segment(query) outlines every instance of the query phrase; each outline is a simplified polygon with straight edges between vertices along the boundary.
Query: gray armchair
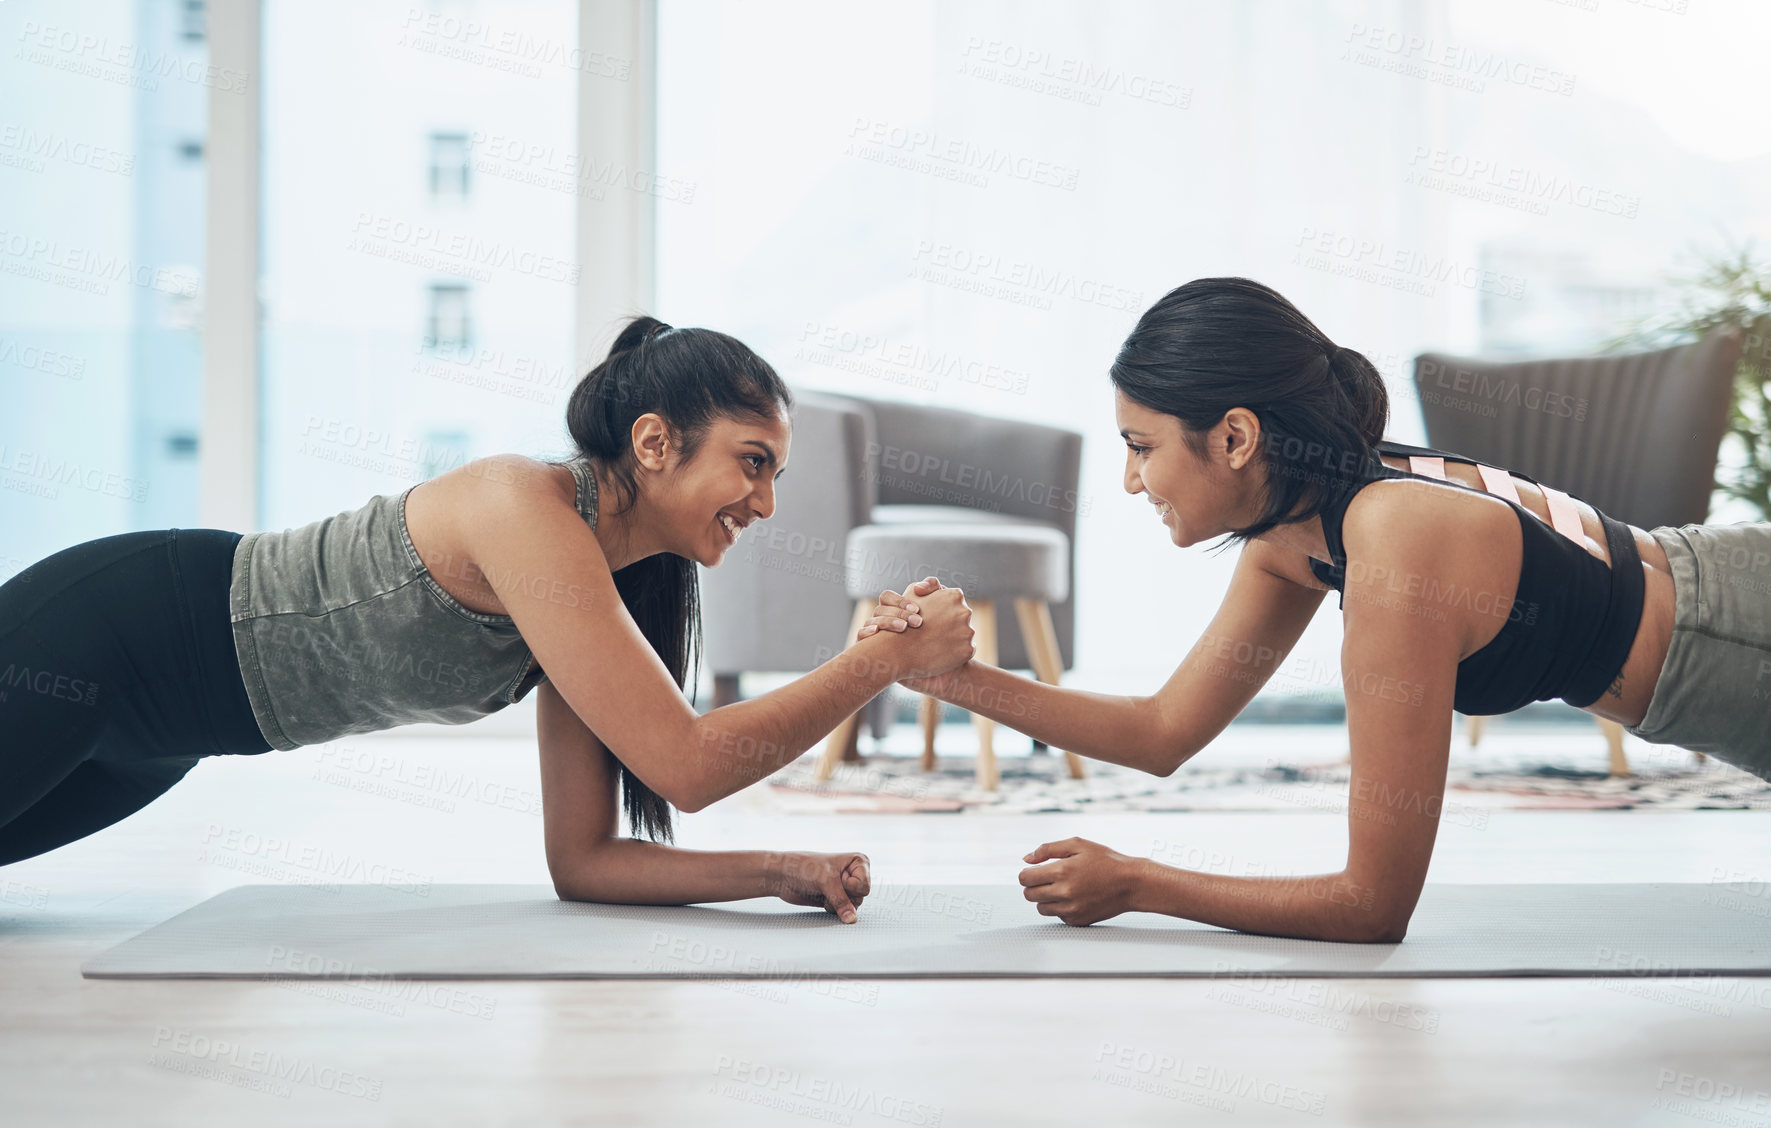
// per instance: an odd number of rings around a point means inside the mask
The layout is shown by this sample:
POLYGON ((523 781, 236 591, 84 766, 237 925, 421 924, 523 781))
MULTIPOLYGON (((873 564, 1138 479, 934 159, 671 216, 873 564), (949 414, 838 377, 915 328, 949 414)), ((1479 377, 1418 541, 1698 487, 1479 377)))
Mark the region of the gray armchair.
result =
MULTIPOLYGON (((873 416, 867 473, 878 492, 870 524, 850 532, 847 594, 857 602, 851 632, 862 621, 878 591, 933 574, 966 589, 972 609, 979 661, 1008 668, 1031 668, 1038 679, 1055 685, 1073 661, 1075 526, 1084 502, 1079 490, 1082 435, 1067 430, 954 410, 856 398, 873 416), (999 629, 998 608, 1014 607, 1014 631, 999 629)), ((980 789, 995 789, 999 778, 994 748, 994 721, 974 712, 972 722, 977 736, 976 777, 980 789)), ((838 757, 856 758, 857 718, 849 718, 832 734, 817 775, 827 779, 838 757)), ((935 768, 935 739, 942 703, 924 696, 919 701, 924 770, 935 768)), ((1084 776, 1082 759, 1067 751, 1065 759, 1072 778, 1084 776)), ((876 737, 883 733, 882 698, 871 713, 876 737)))
MULTIPOLYGON (((1069 538, 1068 580, 1074 593, 1074 548, 1077 519, 1084 502, 1080 494, 1081 434, 1064 429, 944 408, 852 397, 844 397, 866 408, 870 418, 867 474, 876 493, 870 524, 885 524, 936 519, 988 522, 993 516, 1034 521, 1053 526, 1069 538)), ((1050 607, 1064 669, 1074 666, 1074 594, 1050 607)), ((1000 665, 1012 669, 1030 669, 1030 659, 1021 638, 1004 635, 999 652, 1000 665)))
MULTIPOLYGON (((1620 520, 1644 529, 1703 522, 1707 518, 1721 439, 1726 434, 1734 377, 1743 342, 1739 331, 1724 326, 1695 343, 1645 353, 1502 363, 1429 352, 1416 357, 1413 376, 1430 445, 1517 471, 1584 500, 1620 520)), ((1609 744, 1612 774, 1628 775, 1620 724, 1599 720, 1609 744)), ((1472 747, 1479 740, 1484 718, 1471 717, 1467 727, 1472 747)))

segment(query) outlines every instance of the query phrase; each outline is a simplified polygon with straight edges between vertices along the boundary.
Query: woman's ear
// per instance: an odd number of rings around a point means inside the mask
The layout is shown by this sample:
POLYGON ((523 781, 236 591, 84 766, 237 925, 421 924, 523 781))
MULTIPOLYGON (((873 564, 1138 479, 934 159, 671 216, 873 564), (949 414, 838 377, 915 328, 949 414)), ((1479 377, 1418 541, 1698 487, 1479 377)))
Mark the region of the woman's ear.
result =
POLYGON ((1261 439, 1261 426, 1259 417, 1244 407, 1232 407, 1226 414, 1222 424, 1226 427, 1225 450, 1231 469, 1240 470, 1257 456, 1261 439))
POLYGON ((672 443, 668 425, 659 414, 648 412, 637 418, 632 426, 631 437, 636 460, 641 467, 655 471, 662 470, 667 464, 667 453, 672 443))

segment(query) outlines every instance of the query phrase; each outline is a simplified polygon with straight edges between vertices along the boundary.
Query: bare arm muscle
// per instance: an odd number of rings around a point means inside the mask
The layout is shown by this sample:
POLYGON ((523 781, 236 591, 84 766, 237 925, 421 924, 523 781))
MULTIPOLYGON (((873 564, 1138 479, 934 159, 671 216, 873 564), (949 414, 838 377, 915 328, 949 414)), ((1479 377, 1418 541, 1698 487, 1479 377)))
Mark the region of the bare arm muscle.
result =
POLYGON ((790 762, 904 672, 895 658, 906 640, 876 636, 854 644, 815 671, 767 695, 697 715, 622 603, 598 540, 572 507, 540 490, 491 485, 466 520, 476 564, 493 581, 501 601, 562 699, 603 745, 652 789, 681 810, 692 811, 751 784, 790 762))
POLYGON ((1289 653, 1320 607, 1325 591, 1303 585, 1276 570, 1283 550, 1255 541, 1244 546, 1222 604, 1200 640, 1155 695, 1119 696, 1050 686, 974 661, 940 681, 936 695, 1066 751, 1167 776, 1211 742, 1242 711, 1289 653))

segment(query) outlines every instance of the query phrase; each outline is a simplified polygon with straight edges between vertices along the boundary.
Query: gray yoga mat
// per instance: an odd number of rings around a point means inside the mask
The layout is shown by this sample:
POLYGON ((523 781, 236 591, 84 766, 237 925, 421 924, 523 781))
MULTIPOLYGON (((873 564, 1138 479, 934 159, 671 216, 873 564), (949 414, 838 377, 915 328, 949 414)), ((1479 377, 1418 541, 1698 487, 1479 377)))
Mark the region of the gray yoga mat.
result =
POLYGON ((374 885, 247 885, 228 890, 89 960, 81 971, 92 978, 491 978, 1224 976, 1399 977, 1662 975, 1689 974, 1771 975, 1771 893, 1764 884, 1427 884, 1404 943, 1375 945, 1296 940, 1240 933, 1141 912, 1082 928, 1039 915, 1017 885, 878 885, 860 909, 860 924, 845 926, 826 913, 765 898, 683 908, 562 903, 547 885, 437 885, 414 889, 374 885))

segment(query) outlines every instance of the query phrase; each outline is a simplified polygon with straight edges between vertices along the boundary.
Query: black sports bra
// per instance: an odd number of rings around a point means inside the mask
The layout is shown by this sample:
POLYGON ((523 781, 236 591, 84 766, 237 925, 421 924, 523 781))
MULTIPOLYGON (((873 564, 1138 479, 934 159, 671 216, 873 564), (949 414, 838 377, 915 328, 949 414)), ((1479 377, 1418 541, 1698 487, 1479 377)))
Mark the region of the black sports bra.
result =
MULTIPOLYGON (((1515 491, 1501 481, 1506 473, 1462 455, 1383 440, 1378 444, 1362 477, 1341 491, 1321 518, 1333 566, 1310 557, 1312 573, 1340 593, 1344 609, 1346 556, 1341 534, 1345 508, 1362 487, 1383 477, 1434 480, 1503 499, 1517 512, 1522 532, 1522 565, 1516 595, 1510 607, 1492 609, 1508 618, 1494 640, 1459 663, 1453 708, 1467 715, 1493 715, 1511 711, 1531 702, 1560 698, 1579 708, 1595 702, 1623 669, 1642 615, 1645 586, 1634 538, 1627 525, 1595 509, 1605 530, 1612 566, 1598 558, 1558 528, 1578 533, 1578 516, 1567 496, 1519 473, 1515 476, 1540 487, 1550 500, 1556 528, 1504 493, 1515 491), (1394 469, 1381 462, 1383 454, 1467 462, 1477 465, 1498 492, 1492 493, 1432 475, 1394 469)), ((1483 613, 1480 593, 1451 590, 1404 593, 1412 603, 1443 607, 1470 606, 1483 613)))

